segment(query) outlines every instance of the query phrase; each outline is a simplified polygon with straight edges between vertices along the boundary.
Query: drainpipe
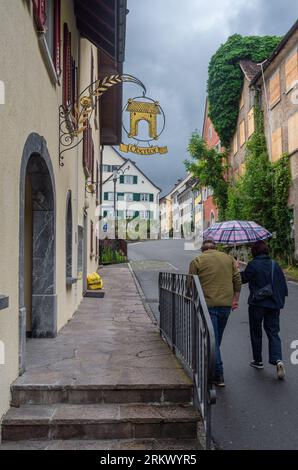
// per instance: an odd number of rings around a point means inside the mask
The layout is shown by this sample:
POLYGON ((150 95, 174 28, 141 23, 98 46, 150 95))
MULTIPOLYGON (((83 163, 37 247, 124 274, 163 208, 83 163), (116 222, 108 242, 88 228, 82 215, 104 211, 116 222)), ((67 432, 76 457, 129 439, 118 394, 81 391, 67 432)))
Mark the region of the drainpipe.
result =
POLYGON ((272 162, 272 117, 270 108, 269 103, 268 96, 265 79, 263 65, 266 61, 267 63, 267 58, 266 60, 259 64, 261 67, 262 76, 264 91, 265 100, 267 112, 268 120, 269 140, 268 138, 268 147, 270 159, 272 162))

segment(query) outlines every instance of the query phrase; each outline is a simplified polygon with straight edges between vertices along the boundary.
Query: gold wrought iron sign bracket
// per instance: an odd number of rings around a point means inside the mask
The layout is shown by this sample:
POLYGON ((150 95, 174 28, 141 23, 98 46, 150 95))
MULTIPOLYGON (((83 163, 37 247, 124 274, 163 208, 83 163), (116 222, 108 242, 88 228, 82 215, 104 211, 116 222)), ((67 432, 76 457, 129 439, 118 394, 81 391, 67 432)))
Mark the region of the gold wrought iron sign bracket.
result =
POLYGON ((135 77, 127 74, 119 75, 111 74, 100 80, 97 80, 88 86, 79 96, 77 102, 68 104, 70 105, 66 108, 61 104, 59 108, 59 164, 62 168, 64 165, 64 153, 77 147, 83 140, 83 133, 88 127, 92 115, 97 103, 106 92, 111 88, 122 83, 128 82, 133 83, 139 86, 143 89, 143 96, 146 96, 146 89, 143 83, 135 77))

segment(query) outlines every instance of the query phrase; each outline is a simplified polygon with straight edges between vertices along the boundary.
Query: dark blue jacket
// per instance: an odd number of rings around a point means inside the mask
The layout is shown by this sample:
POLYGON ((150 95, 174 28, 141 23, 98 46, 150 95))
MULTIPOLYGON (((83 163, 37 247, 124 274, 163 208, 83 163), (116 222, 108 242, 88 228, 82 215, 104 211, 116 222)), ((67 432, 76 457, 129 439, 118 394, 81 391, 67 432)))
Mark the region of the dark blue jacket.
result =
POLYGON ((283 272, 279 265, 274 261, 273 284, 272 282, 273 290, 273 296, 257 302, 253 300, 253 293, 271 283, 272 259, 267 255, 258 255, 250 262, 248 264, 245 270, 241 273, 242 283, 249 283, 250 295, 248 299, 248 304, 271 309, 278 310, 283 309, 285 302, 285 297, 288 296, 288 290, 286 280, 283 272))

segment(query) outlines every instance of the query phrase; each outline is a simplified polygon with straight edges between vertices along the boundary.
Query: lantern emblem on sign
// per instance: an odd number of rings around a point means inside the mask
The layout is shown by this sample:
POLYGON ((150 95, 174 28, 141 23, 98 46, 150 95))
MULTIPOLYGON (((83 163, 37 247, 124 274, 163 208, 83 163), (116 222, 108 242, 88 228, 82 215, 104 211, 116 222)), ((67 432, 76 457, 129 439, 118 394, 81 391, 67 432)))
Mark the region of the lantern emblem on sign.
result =
POLYGON ((157 153, 164 154, 168 152, 167 147, 160 147, 151 145, 152 140, 156 142, 164 130, 165 126, 165 116, 159 102, 143 96, 144 97, 130 98, 122 111, 130 113, 130 129, 128 130, 123 123, 124 130, 128 137, 137 141, 137 144, 121 144, 120 149, 121 151, 126 153, 131 152, 140 155, 152 155, 157 153), (149 139, 143 139, 139 137, 139 125, 141 121, 145 121, 148 125, 148 131, 149 139), (158 130, 158 121, 159 117, 163 121, 161 131, 158 130), (148 147, 139 147, 138 142, 147 142, 148 147))

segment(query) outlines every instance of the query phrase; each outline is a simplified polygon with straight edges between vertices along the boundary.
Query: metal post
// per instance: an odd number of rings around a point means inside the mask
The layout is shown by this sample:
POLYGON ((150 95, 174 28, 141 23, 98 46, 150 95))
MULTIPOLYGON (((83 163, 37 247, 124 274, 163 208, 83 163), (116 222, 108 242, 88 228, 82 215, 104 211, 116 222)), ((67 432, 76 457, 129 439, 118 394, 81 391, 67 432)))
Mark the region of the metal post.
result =
MULTIPOLYGON (((100 145, 100 172, 99 191, 99 203, 100 207, 99 218, 99 222, 101 221, 103 217, 102 210, 103 194, 102 196, 103 184, 103 158, 104 146, 100 145)), ((99 265, 102 265, 102 244, 100 239, 98 240, 99 248, 99 265)))
POLYGON ((172 310, 171 308, 172 316, 172 349, 175 350, 176 346, 176 301, 175 282, 175 275, 172 275, 172 280, 171 284, 172 290, 172 310))
POLYGON ((114 209, 115 227, 115 238, 117 241, 118 237, 117 222, 117 199, 116 188, 118 176, 118 171, 116 170, 115 169, 113 173, 114 191, 114 209))

